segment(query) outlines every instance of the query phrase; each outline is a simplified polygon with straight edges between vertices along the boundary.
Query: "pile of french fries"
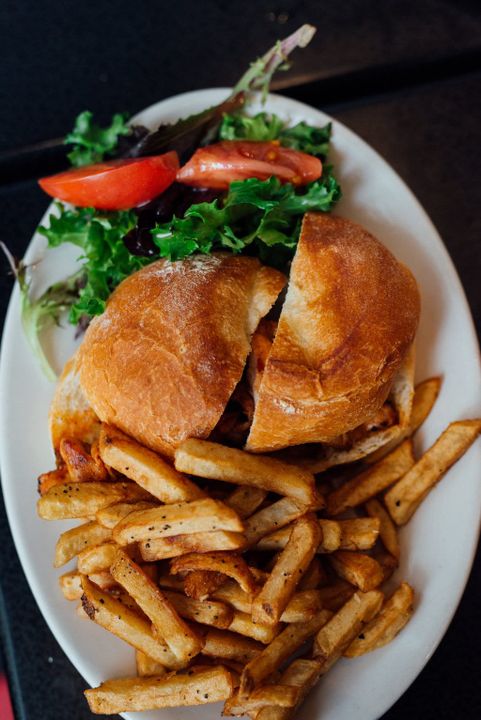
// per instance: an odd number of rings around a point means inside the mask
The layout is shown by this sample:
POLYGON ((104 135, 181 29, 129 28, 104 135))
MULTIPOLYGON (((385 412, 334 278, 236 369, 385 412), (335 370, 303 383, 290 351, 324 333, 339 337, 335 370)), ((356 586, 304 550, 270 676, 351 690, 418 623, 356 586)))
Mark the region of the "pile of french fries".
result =
POLYGON ((413 613, 414 591, 406 581, 384 590, 400 559, 398 529, 410 519, 428 493, 481 432, 481 420, 454 421, 428 451, 416 461, 411 436, 432 409, 441 381, 433 377, 416 388, 410 427, 388 451, 353 467, 330 469, 318 479, 304 469, 270 457, 254 455, 207 441, 188 439, 177 449, 174 466, 112 427, 104 426, 92 448, 64 437, 60 446, 59 468, 39 477, 38 515, 47 520, 78 518, 81 524, 59 535, 54 563, 57 568, 76 558, 77 568, 60 576, 60 587, 66 599, 80 601, 77 611, 135 648, 138 677, 108 680, 85 694, 92 713, 117 713, 224 701, 223 716, 248 716, 257 720, 285 720, 292 717, 312 686, 341 658, 359 657, 389 643, 404 627, 413 613))

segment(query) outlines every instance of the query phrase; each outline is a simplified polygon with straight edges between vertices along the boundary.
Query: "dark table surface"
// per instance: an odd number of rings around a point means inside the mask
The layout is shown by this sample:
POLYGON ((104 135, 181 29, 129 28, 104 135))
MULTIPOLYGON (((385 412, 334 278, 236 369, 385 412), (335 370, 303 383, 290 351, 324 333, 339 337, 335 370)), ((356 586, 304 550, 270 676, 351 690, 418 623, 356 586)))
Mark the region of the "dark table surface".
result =
MULTIPOLYGON (((1 238, 18 255, 22 255, 47 201, 35 185, 35 177, 64 162, 55 141, 67 131, 79 109, 91 108, 102 121, 121 109, 133 112, 161 98, 186 90, 233 83, 246 64, 276 39, 308 20, 320 28, 310 48, 297 55, 294 69, 277 83, 283 92, 327 111, 357 132, 386 158, 417 195, 442 235, 463 282, 479 331, 481 320, 481 253, 478 248, 481 235, 481 141, 481 9, 478 1, 404 0, 346 0, 342 3, 322 3, 317 0, 250 1, 239 4, 217 0, 164 2, 148 0, 135 4, 124 0, 87 2, 36 2, 5 0, 0 6, 0 196, 1 238), (30 146, 45 143, 42 153, 30 146)), ((91 717, 81 696, 85 684, 56 643, 39 612, 25 580, 10 535, 4 509, 0 503, 0 633, 18 720, 83 720, 91 717)), ((481 568, 477 558, 460 607, 441 645, 413 685, 385 716, 385 720, 449 718, 479 720, 481 713, 479 599, 481 595, 481 568)), ((0 311, 3 319, 12 282, 3 272, 0 278, 0 311)))

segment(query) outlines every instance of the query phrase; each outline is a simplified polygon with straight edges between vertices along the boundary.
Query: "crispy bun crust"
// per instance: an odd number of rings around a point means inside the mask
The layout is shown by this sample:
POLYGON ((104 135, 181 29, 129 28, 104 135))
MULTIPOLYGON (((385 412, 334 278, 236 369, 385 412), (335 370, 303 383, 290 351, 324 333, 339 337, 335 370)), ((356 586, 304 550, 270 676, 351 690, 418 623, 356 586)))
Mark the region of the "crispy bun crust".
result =
POLYGON ((256 408, 246 448, 254 452, 270 451, 293 445, 315 442, 328 442, 369 420, 387 399, 394 377, 414 339, 420 314, 420 299, 416 282, 409 270, 397 261, 389 251, 359 225, 339 217, 318 213, 307 213, 304 218, 299 245, 292 265, 289 285, 274 341, 258 387, 256 408))
POLYGON ((152 449, 171 457, 180 441, 190 437, 206 438, 219 420, 231 394, 241 378, 250 348, 250 339, 259 321, 269 310, 287 281, 281 273, 261 265, 256 258, 218 254, 209 256, 196 256, 180 262, 158 261, 139 271, 122 282, 108 301, 106 311, 91 323, 80 350, 80 374, 82 387, 93 409, 101 420, 117 427, 152 449))

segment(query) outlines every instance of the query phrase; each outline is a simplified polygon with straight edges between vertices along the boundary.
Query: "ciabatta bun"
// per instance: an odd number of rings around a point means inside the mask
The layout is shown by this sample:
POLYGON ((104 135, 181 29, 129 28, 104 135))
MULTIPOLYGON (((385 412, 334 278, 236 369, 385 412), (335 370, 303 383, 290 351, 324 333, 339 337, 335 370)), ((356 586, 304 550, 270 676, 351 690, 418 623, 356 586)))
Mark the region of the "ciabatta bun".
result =
POLYGON ((256 258, 235 256, 230 254, 216 254, 209 256, 195 256, 179 262, 157 261, 124 280, 109 299, 105 313, 91 322, 80 350, 80 375, 82 387, 93 410, 101 420, 117 427, 143 444, 171 457, 177 445, 187 437, 207 438, 215 426, 242 375, 250 347, 251 337, 262 317, 270 310, 287 279, 277 271, 263 266, 256 258))
POLYGON ((273 343, 260 379, 256 378, 256 406, 246 449, 255 452, 273 451, 293 445, 318 442, 328 443, 372 418, 387 398, 395 376, 412 344, 418 324, 420 309, 419 292, 413 275, 379 242, 359 225, 336 216, 319 213, 307 213, 304 218, 299 243, 292 265, 288 289, 273 343))

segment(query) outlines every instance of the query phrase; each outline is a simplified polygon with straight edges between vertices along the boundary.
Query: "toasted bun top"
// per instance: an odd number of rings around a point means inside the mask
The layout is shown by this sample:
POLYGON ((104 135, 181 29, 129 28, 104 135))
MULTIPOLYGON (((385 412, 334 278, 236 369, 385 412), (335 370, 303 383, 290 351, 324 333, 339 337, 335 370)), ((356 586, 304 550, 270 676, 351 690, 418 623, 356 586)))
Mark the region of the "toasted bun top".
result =
POLYGON ((221 416, 229 398, 242 375, 250 346, 250 339, 260 319, 268 312, 286 282, 281 273, 263 266, 256 258, 217 254, 209 256, 197 256, 178 262, 158 261, 139 271, 122 282, 108 301, 106 311, 91 323, 80 350, 80 374, 82 387, 93 409, 101 420, 117 427, 152 449, 171 456, 179 443, 189 437, 204 438, 208 436, 221 416))
POLYGON ((300 240, 292 266, 288 290, 273 344, 257 389, 257 401, 251 430, 246 447, 255 452, 275 450, 292 445, 314 442, 328 442, 365 422, 380 408, 389 393, 394 376, 412 343, 417 328, 420 310, 420 300, 416 282, 408 269, 397 261, 389 251, 360 226, 342 218, 326 214, 308 213, 304 218, 300 240))

